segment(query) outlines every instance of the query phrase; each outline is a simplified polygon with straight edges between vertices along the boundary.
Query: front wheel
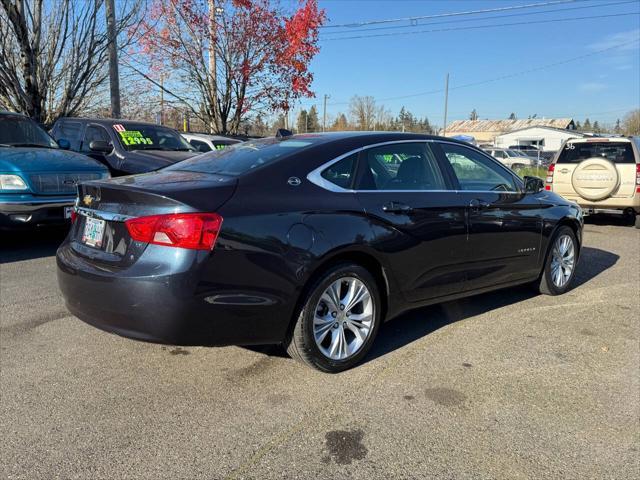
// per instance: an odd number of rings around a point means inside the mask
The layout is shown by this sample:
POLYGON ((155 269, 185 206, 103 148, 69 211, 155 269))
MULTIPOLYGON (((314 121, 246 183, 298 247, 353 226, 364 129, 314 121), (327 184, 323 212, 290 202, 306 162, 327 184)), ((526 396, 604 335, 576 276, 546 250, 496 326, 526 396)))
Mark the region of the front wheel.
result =
POLYGON ((291 357, 323 372, 336 373, 353 367, 364 357, 370 348, 377 333, 381 319, 381 303, 379 289, 373 276, 364 268, 355 264, 341 264, 332 268, 316 280, 308 290, 298 314, 295 325, 287 342, 287 351, 291 357))
POLYGON ((571 289, 571 284, 574 278, 578 259, 578 245, 576 237, 572 229, 567 226, 561 226, 552 239, 551 244, 539 282, 539 289, 540 293, 548 295, 560 295, 571 289))

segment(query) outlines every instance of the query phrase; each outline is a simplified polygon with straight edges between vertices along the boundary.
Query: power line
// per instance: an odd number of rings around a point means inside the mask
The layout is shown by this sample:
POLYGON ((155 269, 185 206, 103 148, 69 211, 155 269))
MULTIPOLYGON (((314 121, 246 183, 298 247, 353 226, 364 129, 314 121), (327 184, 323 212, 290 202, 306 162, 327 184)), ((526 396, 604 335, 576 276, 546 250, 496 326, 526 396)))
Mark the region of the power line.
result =
POLYGON ((466 30, 470 30, 501 27, 540 24, 554 23, 592 19, 599 18, 597 19, 633 15, 640 15, 640 12, 626 12, 624 13, 566 18, 528 21, 495 24, 481 25, 462 27, 454 27, 434 29, 414 31, 375 34, 329 38, 320 39, 321 42, 325 42, 341 40, 348 40, 369 38, 394 36, 427 33, 432 33, 453 31, 466 30))
POLYGON ((567 11, 571 11, 587 9, 609 7, 632 3, 638 3, 638 0, 625 0, 620 1, 590 5, 585 5, 566 8, 539 11, 535 12, 523 12, 501 15, 496 15, 480 18, 458 19, 448 20, 436 22, 419 23, 412 23, 408 25, 402 25, 361 29, 344 30, 333 32, 328 32, 323 35, 323 39, 327 39, 332 38, 339 39, 342 37, 326 37, 326 35, 337 35, 355 32, 359 32, 364 33, 373 31, 405 29, 410 28, 415 28, 419 26, 438 25, 443 24, 473 22, 484 21, 506 18, 548 14, 567 11))
POLYGON ((328 25, 322 26, 323 29, 333 28, 354 27, 390 23, 395 23, 405 21, 415 21, 419 20, 441 18, 445 17, 460 16, 498 12, 503 11, 515 10, 531 8, 537 8, 561 4, 572 3, 579 1, 587 1, 585 0, 558 0, 554 1, 512 6, 502 7, 487 9, 456 12, 418 16, 390 19, 376 20, 360 22, 355 22, 346 24, 328 25))
MULTIPOLYGON (((492 78, 470 83, 450 87, 449 90, 456 90, 491 83, 502 80, 516 77, 543 70, 574 62, 629 45, 640 41, 640 37, 631 41, 618 44, 602 49, 578 56, 528 69, 492 78)), ((401 96, 389 97, 377 99, 379 101, 385 101, 398 100, 423 96, 445 92, 443 88, 438 89, 401 96)), ((349 104, 349 101, 333 102, 328 106, 344 105, 349 104)))

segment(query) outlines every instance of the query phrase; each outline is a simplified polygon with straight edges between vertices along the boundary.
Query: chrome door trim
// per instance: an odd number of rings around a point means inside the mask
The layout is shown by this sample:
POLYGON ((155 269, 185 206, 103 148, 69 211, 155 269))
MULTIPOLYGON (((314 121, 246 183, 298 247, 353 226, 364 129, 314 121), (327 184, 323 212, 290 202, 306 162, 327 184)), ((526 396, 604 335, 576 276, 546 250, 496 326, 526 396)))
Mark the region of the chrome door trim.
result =
MULTIPOLYGON (((327 180, 321 175, 323 171, 332 165, 350 156, 369 149, 392 144, 407 143, 444 143, 459 146, 473 150, 473 149, 459 143, 444 140, 430 139, 413 139, 411 140, 403 140, 389 141, 363 146, 345 153, 323 164, 310 172, 307 176, 307 180, 319 187, 335 193, 479 193, 508 194, 525 195, 523 191, 512 192, 504 191, 460 190, 363 190, 345 189, 327 180)), ((494 158, 482 150, 478 149, 483 155, 501 167, 512 176, 515 177, 516 183, 519 187, 522 187, 514 173, 494 158)))

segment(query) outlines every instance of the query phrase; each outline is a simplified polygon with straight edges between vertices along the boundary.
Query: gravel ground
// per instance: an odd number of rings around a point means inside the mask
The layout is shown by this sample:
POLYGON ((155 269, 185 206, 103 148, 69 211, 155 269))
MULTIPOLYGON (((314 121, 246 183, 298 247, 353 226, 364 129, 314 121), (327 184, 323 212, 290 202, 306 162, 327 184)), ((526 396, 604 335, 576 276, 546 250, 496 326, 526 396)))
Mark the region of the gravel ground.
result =
POLYGON ((56 286, 54 253, 65 233, 53 230, 34 238, 2 234, 0 278, 0 478, 146 478, 150 479, 287 478, 315 479, 370 478, 640 478, 640 230, 594 220, 585 227, 585 243, 575 289, 562 297, 537 296, 525 288, 510 289, 415 311, 384 325, 371 355, 362 366, 338 375, 319 374, 290 360, 277 348, 177 348, 134 342, 91 328, 68 314, 56 286))

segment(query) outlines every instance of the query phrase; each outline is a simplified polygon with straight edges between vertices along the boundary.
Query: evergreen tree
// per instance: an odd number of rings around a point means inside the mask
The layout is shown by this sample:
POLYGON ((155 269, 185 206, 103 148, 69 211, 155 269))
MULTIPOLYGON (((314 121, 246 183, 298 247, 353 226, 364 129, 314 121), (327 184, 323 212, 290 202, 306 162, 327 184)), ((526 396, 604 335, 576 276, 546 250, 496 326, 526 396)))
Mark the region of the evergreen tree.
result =
POLYGON ((469 116, 470 120, 474 121, 478 119, 478 114, 475 108, 474 108, 469 116))
POLYGON ((336 131, 344 131, 349 129, 348 121, 344 113, 339 113, 331 128, 331 130, 336 131))
POLYGON ((517 118, 515 114, 515 113, 512 112, 509 117, 509 120, 516 120, 517 118))
POLYGON ((614 133, 619 134, 623 133, 622 132, 621 122, 620 119, 617 119, 615 125, 614 129, 614 133))
POLYGON ((317 109, 314 104, 311 108, 308 113, 308 118, 307 125, 308 127, 307 132, 316 132, 320 131, 320 127, 317 109))
POLYGON ((586 118, 584 123, 583 126, 583 130, 587 131, 591 131, 592 127, 591 123, 589 119, 590 118, 586 118))
POLYGON ((582 128, 582 126, 579 121, 575 121, 575 129, 576 131, 580 131, 582 128))
POLYGON ((309 117, 307 110, 302 109, 298 115, 296 124, 297 126, 297 133, 305 133, 308 131, 309 117))
POLYGON ((599 133, 601 132, 601 128, 598 121, 596 120, 593 125, 593 130, 595 133, 599 133))

